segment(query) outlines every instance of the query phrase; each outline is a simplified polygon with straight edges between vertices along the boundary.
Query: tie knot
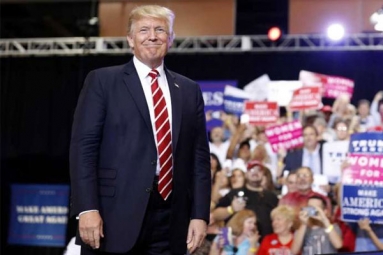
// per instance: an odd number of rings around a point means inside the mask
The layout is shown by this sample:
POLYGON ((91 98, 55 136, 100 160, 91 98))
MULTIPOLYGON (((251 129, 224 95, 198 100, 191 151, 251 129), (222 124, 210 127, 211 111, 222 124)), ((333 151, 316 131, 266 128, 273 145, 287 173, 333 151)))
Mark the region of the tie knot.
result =
POLYGON ((153 79, 155 79, 159 74, 159 72, 155 69, 153 69, 149 72, 149 76, 153 79))

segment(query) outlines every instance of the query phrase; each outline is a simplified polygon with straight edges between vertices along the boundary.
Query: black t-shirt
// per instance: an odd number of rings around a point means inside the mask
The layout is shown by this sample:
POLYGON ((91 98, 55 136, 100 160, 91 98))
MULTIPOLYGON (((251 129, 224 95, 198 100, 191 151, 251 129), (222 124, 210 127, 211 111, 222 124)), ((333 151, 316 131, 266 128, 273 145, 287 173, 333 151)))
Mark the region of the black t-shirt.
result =
POLYGON ((231 190, 227 195, 221 198, 216 207, 227 207, 231 205, 234 196, 238 196, 238 192, 243 191, 246 199, 246 209, 249 209, 255 212, 257 220, 257 225, 259 233, 261 236, 261 238, 269 234, 273 233, 270 214, 273 209, 278 205, 278 200, 277 196, 273 192, 265 190, 261 191, 252 191, 244 187, 243 188, 235 189, 231 190))

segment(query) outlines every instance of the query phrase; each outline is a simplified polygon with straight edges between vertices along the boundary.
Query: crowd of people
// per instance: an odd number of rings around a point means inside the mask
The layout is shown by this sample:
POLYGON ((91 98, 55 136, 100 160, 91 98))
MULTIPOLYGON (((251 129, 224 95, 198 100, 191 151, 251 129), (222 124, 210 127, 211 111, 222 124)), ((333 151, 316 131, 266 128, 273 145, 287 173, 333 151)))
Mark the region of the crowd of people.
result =
MULTIPOLYGON (((354 223, 342 221, 338 194, 341 183, 332 183, 328 178, 316 178, 324 175, 322 160, 323 159, 322 148, 325 143, 336 141, 349 141, 351 134, 359 132, 383 132, 383 92, 378 92, 371 103, 367 100, 360 100, 356 107, 350 103, 350 97, 341 96, 335 100, 332 106, 323 106, 320 110, 301 113, 300 119, 303 127, 303 147, 291 150, 274 152, 265 134, 265 127, 253 126, 239 122, 237 116, 221 113, 223 126, 210 129, 210 141, 212 188, 210 222, 205 243, 196 253, 213 255, 224 254, 246 255, 251 254, 265 255, 282 254, 307 254, 336 253, 342 251, 368 251, 383 250, 383 225, 371 224, 368 218, 364 218, 354 223)), ((293 120, 287 110, 285 114, 281 114, 278 124, 293 120)), ((212 118, 208 111, 206 115, 207 121, 212 118)))

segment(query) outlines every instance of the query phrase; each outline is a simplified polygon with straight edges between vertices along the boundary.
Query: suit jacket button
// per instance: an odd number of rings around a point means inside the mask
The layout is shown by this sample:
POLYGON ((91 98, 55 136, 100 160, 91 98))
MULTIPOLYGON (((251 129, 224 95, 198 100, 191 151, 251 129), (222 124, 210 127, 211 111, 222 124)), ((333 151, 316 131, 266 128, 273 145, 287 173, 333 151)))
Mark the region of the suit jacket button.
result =
POLYGON ((154 161, 151 161, 151 165, 156 165, 157 161, 156 160, 152 160, 154 161))
POLYGON ((152 188, 146 188, 146 192, 148 193, 152 192, 152 188))

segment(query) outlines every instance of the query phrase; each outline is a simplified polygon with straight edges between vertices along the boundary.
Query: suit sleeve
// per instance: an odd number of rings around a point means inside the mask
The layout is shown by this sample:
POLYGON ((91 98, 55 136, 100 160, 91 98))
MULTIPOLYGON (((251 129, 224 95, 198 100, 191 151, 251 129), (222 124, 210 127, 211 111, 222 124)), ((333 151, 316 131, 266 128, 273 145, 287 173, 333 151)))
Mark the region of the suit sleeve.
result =
POLYGON ((71 216, 76 215, 83 211, 95 209, 99 210, 97 182, 97 173, 99 154, 99 150, 106 110, 105 103, 105 96, 100 82, 95 71, 92 71, 87 77, 80 95, 77 106, 75 111, 71 137, 70 152, 70 168, 71 190, 71 216))
POLYGON ((191 215, 192 219, 202 219, 209 223, 211 191, 210 155, 206 129, 206 125, 204 109, 204 103, 201 90, 197 84, 198 91, 197 92, 197 107, 196 112, 197 118, 195 134, 194 149, 194 156, 193 189, 194 194, 193 195, 192 213, 191 215))

